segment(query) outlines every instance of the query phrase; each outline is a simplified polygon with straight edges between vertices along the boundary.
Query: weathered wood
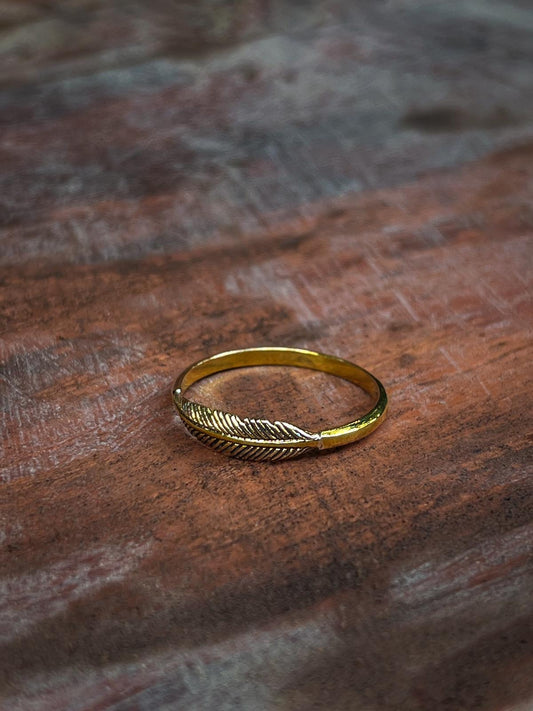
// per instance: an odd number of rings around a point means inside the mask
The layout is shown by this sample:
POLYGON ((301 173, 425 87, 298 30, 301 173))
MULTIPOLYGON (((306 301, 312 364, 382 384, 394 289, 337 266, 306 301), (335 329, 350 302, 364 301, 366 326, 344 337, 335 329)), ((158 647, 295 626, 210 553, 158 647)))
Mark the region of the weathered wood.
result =
MULTIPOLYGON (((328 3, 313 3, 301 13, 289 3, 243 2, 217 16, 210 3, 130 5, 117 2, 2 3, 0 122, 1 296, 0 386, 2 435, 0 647, 1 692, 5 709, 227 709, 526 710, 533 702, 532 607, 531 362, 531 254, 533 166, 530 13, 526 4, 328 3), (277 465, 256 465, 220 457, 188 437, 171 408, 170 388, 177 373, 193 360, 220 350, 266 344, 302 346, 339 354, 371 369, 386 385, 392 402, 389 419, 374 435, 352 447, 277 465)), ((195 386, 208 403, 250 416, 281 417, 305 427, 325 427, 364 408, 364 397, 349 385, 318 373, 272 368, 229 373, 195 386)))

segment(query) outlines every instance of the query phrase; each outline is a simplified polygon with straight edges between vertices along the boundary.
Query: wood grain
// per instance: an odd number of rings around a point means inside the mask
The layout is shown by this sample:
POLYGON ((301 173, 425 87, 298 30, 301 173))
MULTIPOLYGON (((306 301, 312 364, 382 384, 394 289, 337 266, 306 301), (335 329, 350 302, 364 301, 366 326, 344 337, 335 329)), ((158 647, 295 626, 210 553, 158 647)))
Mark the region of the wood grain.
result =
MULTIPOLYGON (((11 711, 190 709, 412 711, 524 711, 533 705, 531 405, 531 260, 533 152, 530 34, 533 19, 527 3, 312 2, 306 12, 287 2, 129 4, 74 1, 0 3, 0 213, 0 352, 1 482, 0 704, 11 711), (226 349, 269 344, 300 346, 338 354, 367 367, 386 384, 391 404, 389 419, 371 438, 339 450, 271 466, 223 458, 189 438, 174 412, 169 391, 176 374, 195 359, 226 349)), ((279 417, 315 429, 364 409, 364 397, 347 384, 318 373, 272 368, 223 375, 197 384, 198 393, 211 405, 252 417, 279 417)))

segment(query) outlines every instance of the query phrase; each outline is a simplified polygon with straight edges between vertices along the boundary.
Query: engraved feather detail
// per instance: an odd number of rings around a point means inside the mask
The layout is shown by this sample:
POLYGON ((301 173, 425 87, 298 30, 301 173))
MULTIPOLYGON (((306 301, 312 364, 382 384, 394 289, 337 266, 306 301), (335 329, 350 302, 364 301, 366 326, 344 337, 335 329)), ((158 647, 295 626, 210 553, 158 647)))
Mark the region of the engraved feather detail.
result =
POLYGON ((319 446, 320 438, 318 434, 308 432, 292 424, 280 421, 273 422, 263 419, 244 418, 191 401, 180 395, 175 398, 177 408, 182 419, 189 432, 203 444, 223 454, 245 460, 256 461, 279 461, 294 458, 311 449, 319 446))

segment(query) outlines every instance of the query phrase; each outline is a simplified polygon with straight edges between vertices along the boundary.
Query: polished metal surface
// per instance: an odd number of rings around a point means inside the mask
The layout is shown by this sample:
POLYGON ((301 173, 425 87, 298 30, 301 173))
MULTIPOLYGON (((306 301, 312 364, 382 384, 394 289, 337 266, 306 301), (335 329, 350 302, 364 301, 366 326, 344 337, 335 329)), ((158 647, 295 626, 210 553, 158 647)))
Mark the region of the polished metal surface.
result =
POLYGON ((312 449, 327 449, 351 443, 369 435, 384 419, 387 408, 387 396, 383 385, 369 372, 355 364, 335 356, 297 348, 275 347, 261 347, 224 352, 197 362, 182 372, 174 384, 173 399, 180 416, 188 430, 204 444, 221 453, 242 459, 258 461, 278 461, 296 457, 312 449), (338 376, 359 386, 374 398, 374 404, 371 410, 356 420, 314 433, 287 422, 245 418, 192 401, 184 396, 184 392, 198 380, 222 371, 243 367, 281 365, 294 366, 316 370, 338 376))

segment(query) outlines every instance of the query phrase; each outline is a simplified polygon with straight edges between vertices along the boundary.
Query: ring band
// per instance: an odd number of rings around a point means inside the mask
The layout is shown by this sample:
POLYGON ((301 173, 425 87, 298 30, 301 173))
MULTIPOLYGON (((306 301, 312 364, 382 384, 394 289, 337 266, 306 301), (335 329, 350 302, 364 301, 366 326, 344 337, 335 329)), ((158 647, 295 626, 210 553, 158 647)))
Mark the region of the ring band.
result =
POLYGON ((366 437, 383 422, 387 408, 387 396, 383 385, 369 372, 357 365, 335 356, 297 348, 275 347, 261 347, 224 352, 196 362, 180 374, 173 387, 173 400, 180 416, 189 432, 206 445, 224 454, 242 459, 256 461, 279 461, 293 458, 313 449, 327 449, 347 444, 366 437), (314 433, 283 421, 243 418, 190 400, 184 396, 184 392, 197 381, 219 372, 237 368, 268 365, 279 365, 294 366, 320 371, 340 377, 357 385, 373 397, 374 404, 371 410, 361 417, 349 423, 314 433))

